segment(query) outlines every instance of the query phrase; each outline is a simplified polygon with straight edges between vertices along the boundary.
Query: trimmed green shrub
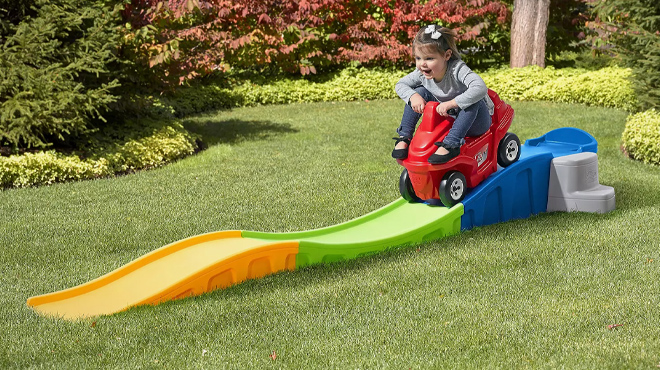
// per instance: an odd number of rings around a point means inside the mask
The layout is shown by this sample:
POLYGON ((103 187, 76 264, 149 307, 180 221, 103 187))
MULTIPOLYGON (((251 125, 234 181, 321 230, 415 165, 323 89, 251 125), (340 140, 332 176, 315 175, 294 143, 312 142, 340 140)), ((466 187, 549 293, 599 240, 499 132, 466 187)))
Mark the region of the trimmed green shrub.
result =
POLYGON ((133 131, 129 136, 114 142, 95 142, 91 151, 96 153, 91 156, 83 159, 81 153, 65 154, 53 150, 6 157, 0 157, 0 187, 23 187, 52 184, 58 182, 81 180, 110 176, 142 169, 157 167, 192 154, 198 149, 196 137, 187 132, 179 122, 167 122, 167 126, 162 122, 145 120, 138 122, 131 122, 133 131))
POLYGON ((523 93, 523 100, 543 100, 557 102, 578 103, 597 106, 609 107, 632 111, 636 109, 636 96, 628 79, 630 75, 630 69, 613 68, 609 67, 596 71, 588 71, 575 75, 567 75, 558 77, 547 82, 541 86, 536 86, 523 93))
POLYGON ((509 100, 528 100, 531 98, 524 99, 525 93, 533 88, 541 87, 555 79, 562 76, 572 77, 580 74, 581 70, 571 69, 556 69, 549 67, 544 69, 538 66, 530 66, 522 68, 510 68, 506 67, 498 69, 492 69, 480 74, 487 86, 498 93, 502 99, 509 100))
POLYGON ((611 32, 610 41, 616 45, 615 50, 625 65, 631 68, 633 72, 633 84, 641 109, 660 108, 660 2, 656 0, 610 0, 595 2, 595 8, 601 20, 606 20, 607 30, 611 32))
MULTIPOLYGON (((393 86, 406 72, 347 68, 323 82, 316 82, 305 79, 284 79, 269 83, 245 82, 232 88, 211 85, 186 88, 171 97, 145 97, 146 104, 158 107, 160 119, 129 120, 123 125, 113 125, 104 127, 90 140, 88 152, 66 156, 52 151, 38 155, 28 154, 24 156, 0 157, 0 185, 4 187, 20 187, 107 176, 161 165, 193 153, 199 149, 198 138, 190 134, 176 121, 163 117, 176 116, 180 117, 210 110, 262 104, 280 104, 321 101, 342 101, 397 98, 393 86)), ((497 92, 506 100, 542 100, 571 102, 628 109, 635 106, 635 97, 627 80, 630 70, 616 67, 595 71, 576 69, 557 69, 532 66, 518 69, 504 69, 490 70, 481 74, 488 86, 497 92)))
POLYGON ((0 186, 5 187, 25 187, 37 185, 43 185, 66 181, 88 179, 106 176, 110 174, 107 161, 103 160, 81 160, 77 155, 67 155, 53 151, 26 153, 22 155, 15 155, 8 157, 0 157, 0 186))
POLYGON ((632 115, 630 115, 627 119, 624 131, 622 137, 623 147, 630 157, 650 164, 660 165, 660 112, 653 109, 632 115))
POLYGON ((247 105, 292 103, 305 102, 336 101, 348 101, 368 99, 386 99, 395 97, 393 88, 396 83, 405 73, 395 73, 378 70, 348 68, 343 70, 334 78, 324 83, 317 83, 302 79, 278 81, 272 84, 257 86, 240 86, 246 92, 243 104, 247 105))
MULTIPOLYGON (((182 89, 174 96, 156 99, 156 104, 177 117, 185 116, 213 109, 225 109, 234 107, 264 104, 284 104, 304 102, 333 101, 348 101, 368 99, 392 99, 397 97, 394 91, 394 84, 409 71, 392 71, 368 69, 346 68, 325 82, 316 82, 301 78, 293 79, 282 79, 268 83, 245 82, 234 87, 222 87, 214 85, 198 86, 182 89)), ((519 100, 528 101, 541 100, 570 102, 632 110, 637 103, 628 78, 631 70, 617 67, 609 67, 599 71, 569 68, 565 69, 541 68, 533 65, 523 68, 514 69, 506 68, 489 70, 480 74, 486 82, 487 86, 495 91, 505 100, 519 100)))
POLYGON ((5 24, 9 29, 7 36, 0 38, 0 146, 45 148, 55 141, 64 141, 68 138, 87 132, 92 119, 102 119, 101 115, 117 98, 112 92, 120 83, 109 74, 108 65, 116 60, 115 53, 122 40, 116 25, 120 21, 119 8, 113 10, 103 6, 104 1, 62 0, 51 1, 39 0, 35 2, 36 15, 26 17, 17 25, 5 24))
POLYGON ((536 66, 529 66, 524 68, 491 70, 481 74, 488 87, 494 90, 505 100, 542 101, 567 102, 598 106, 611 107, 631 111, 636 109, 637 101, 628 77, 630 76, 630 69, 615 67, 609 67, 596 71, 592 71, 581 69, 555 69, 550 67, 543 69, 536 66))
POLYGON ((349 101, 367 99, 388 99, 395 98, 394 84, 408 72, 358 68, 346 68, 336 74, 326 81, 316 82, 302 78, 295 78, 261 81, 244 81, 233 87, 221 87, 213 84, 180 89, 174 96, 159 98, 157 105, 171 107, 170 110, 177 118, 213 109, 224 109, 243 106, 251 106, 265 104, 285 104, 305 102, 336 101, 349 101))
POLYGON ((115 143, 110 149, 100 153, 98 160, 107 160, 111 171, 120 173, 161 166, 167 163, 194 153, 198 148, 196 141, 197 137, 189 133, 180 122, 176 121, 164 126, 160 126, 158 121, 142 121, 129 123, 143 128, 140 132, 135 133, 120 144, 115 143))

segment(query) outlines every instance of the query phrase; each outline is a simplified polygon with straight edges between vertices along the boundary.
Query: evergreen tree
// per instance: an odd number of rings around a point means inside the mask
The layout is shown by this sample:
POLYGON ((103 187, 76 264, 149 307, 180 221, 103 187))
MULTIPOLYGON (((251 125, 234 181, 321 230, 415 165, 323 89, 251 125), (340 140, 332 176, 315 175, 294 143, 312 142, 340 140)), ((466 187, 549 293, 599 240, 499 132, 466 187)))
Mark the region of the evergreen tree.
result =
POLYGON ((616 46, 616 50, 625 64, 633 69, 633 85, 642 109, 655 108, 660 108, 660 0, 609 0, 600 2, 596 7, 597 13, 602 21, 606 21, 613 33, 612 40, 616 46))
POLYGON ((112 90, 120 85, 110 72, 110 65, 116 62, 115 55, 121 40, 118 26, 121 22, 119 8, 113 9, 104 6, 102 1, 66 0, 36 0, 30 11, 20 8, 13 9, 13 19, 4 18, 3 26, 9 31, 0 33, 0 145, 16 148, 46 147, 55 142, 61 142, 88 131, 92 119, 104 119, 101 115, 111 103, 117 100, 112 90), (22 17, 16 25, 17 17, 22 17))
POLYGON ((34 13, 32 8, 34 4, 34 0, 23 0, 19 1, 15 0, 0 0, 0 38, 10 32, 10 25, 16 25, 25 17, 34 13))

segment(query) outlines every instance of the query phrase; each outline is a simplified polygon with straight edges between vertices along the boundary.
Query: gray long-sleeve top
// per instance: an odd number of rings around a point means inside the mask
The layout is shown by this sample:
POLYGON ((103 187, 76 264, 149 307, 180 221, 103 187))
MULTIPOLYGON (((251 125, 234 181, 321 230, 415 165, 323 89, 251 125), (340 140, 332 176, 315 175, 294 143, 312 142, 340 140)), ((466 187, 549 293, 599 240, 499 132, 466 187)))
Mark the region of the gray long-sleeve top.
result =
POLYGON ((424 87, 435 96, 438 101, 443 102, 454 99, 461 110, 468 107, 480 100, 485 99, 491 116, 494 112, 494 105, 487 93, 487 88, 482 78, 471 70, 461 59, 455 59, 448 62, 447 70, 442 80, 436 83, 433 79, 428 79, 417 69, 399 80, 395 86, 395 91, 400 98, 407 104, 409 103, 411 96, 416 93, 414 89, 420 86, 424 87))

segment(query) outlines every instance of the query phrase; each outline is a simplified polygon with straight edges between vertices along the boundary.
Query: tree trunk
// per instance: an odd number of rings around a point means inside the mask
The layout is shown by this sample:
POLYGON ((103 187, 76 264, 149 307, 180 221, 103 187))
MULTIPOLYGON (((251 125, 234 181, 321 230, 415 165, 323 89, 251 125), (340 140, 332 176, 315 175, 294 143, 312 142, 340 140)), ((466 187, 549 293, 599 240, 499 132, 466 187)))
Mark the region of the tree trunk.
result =
POLYGON ((511 35, 511 45, 510 64, 512 68, 523 67, 531 64, 545 67, 545 56, 546 36, 549 14, 550 0, 514 0, 514 8, 512 20, 511 35))

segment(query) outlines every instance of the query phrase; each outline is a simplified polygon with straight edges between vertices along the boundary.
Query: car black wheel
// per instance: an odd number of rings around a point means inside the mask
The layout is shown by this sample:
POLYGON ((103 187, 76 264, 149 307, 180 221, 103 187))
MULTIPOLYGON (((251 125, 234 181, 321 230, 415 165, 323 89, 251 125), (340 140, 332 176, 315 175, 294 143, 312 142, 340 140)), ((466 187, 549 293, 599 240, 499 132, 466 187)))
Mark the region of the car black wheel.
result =
POLYGON ((515 162, 519 159, 521 150, 520 141, 516 134, 510 133, 506 133, 500 142, 497 153, 497 160, 499 165, 503 167, 507 167, 515 162))
POLYGON ((448 207, 451 207, 460 202, 464 199, 467 191, 467 185, 465 176, 460 171, 450 171, 445 174, 442 179, 439 186, 439 196, 443 204, 448 207))
POLYGON ((408 173, 407 169, 404 169, 400 176, 399 187, 400 193, 402 197, 406 200, 410 202, 422 202, 416 195, 410 179, 408 173))

